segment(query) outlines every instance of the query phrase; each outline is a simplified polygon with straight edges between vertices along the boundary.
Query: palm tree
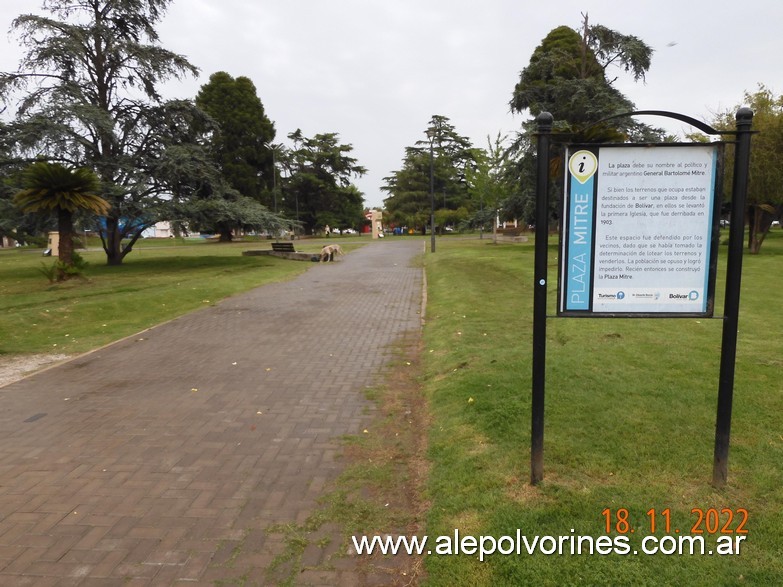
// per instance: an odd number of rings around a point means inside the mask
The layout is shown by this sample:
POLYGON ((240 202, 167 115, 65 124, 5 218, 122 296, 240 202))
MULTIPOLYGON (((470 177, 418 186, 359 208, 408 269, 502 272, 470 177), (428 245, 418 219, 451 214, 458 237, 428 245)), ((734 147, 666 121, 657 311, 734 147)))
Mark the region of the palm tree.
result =
POLYGON ((21 176, 23 189, 14 196, 14 204, 26 213, 43 213, 56 212, 58 221, 59 243, 59 258, 57 280, 62 281, 69 277, 66 269, 74 266, 73 255, 73 213, 82 210, 105 216, 110 208, 110 204, 96 193, 100 190, 100 180, 91 170, 83 168, 71 169, 59 164, 44 162, 36 162, 23 171, 21 176))

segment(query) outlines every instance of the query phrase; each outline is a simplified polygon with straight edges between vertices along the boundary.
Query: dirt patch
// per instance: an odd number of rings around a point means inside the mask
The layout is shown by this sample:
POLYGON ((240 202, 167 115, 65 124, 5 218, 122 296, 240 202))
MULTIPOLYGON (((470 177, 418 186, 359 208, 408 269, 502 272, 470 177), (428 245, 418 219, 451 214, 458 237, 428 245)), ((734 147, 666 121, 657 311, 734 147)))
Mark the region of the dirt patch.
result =
MULTIPOLYGON (((366 443, 347 451, 348 462, 358 463, 387 462, 394 482, 365 481, 361 490, 375 502, 385 504, 388 526, 365 529, 383 535, 391 534, 422 537, 424 529, 426 513, 430 505, 424 498, 424 490, 429 471, 429 464, 426 455, 430 418, 427 399, 423 394, 419 379, 421 372, 421 340, 417 337, 405 344, 404 355, 387 375, 377 402, 379 410, 373 430, 378 437, 378 442, 366 443)), ((390 557, 375 555, 360 557, 359 566, 366 584, 406 587, 419 584, 425 576, 423 557, 400 554, 390 557)))
POLYGON ((68 359, 71 355, 59 354, 19 354, 17 355, 0 355, 0 387, 19 380, 28 375, 51 365, 68 359))

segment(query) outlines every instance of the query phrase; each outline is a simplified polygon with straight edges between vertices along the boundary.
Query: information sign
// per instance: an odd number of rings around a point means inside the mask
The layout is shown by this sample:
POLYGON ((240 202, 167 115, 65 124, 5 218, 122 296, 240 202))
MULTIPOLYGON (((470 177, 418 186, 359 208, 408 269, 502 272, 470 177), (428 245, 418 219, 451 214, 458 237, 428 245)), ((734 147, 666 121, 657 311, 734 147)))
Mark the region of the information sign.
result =
POLYGON ((711 316, 713 309, 723 147, 721 143, 639 146, 608 145, 572 146, 567 149, 558 313, 567 316, 711 316))

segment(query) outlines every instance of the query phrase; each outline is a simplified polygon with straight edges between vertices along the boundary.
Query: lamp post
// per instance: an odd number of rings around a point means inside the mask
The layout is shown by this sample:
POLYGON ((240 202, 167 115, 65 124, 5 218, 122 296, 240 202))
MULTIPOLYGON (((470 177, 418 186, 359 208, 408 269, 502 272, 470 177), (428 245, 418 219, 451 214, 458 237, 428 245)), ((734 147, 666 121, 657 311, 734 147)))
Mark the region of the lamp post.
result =
POLYGON ((430 214, 430 229, 431 253, 434 253, 436 249, 435 232, 435 220, 434 216, 435 210, 434 187, 434 160, 433 145, 435 137, 435 133, 433 129, 429 129, 426 133, 429 139, 430 147, 430 168, 429 172, 430 176, 430 203, 431 207, 430 214))
POLYGON ((266 147, 271 151, 272 159, 272 165, 273 195, 273 209, 275 214, 277 214, 277 202, 276 169, 276 158, 275 145, 265 141, 264 146, 266 147))

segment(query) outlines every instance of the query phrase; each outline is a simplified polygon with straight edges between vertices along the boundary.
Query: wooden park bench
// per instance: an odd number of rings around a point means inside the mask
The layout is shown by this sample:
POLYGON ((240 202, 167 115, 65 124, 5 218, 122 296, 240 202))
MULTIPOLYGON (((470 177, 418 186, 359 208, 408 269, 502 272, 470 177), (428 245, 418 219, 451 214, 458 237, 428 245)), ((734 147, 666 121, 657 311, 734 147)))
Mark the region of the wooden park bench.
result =
POLYGON ((242 252, 242 256, 255 256, 270 255, 280 257, 291 260, 310 261, 318 261, 319 257, 314 253, 308 253, 295 250, 293 242, 271 242, 272 249, 256 249, 242 252))
POLYGON ((290 242, 275 242, 271 243, 273 251, 280 252, 295 252, 294 243, 290 242))

